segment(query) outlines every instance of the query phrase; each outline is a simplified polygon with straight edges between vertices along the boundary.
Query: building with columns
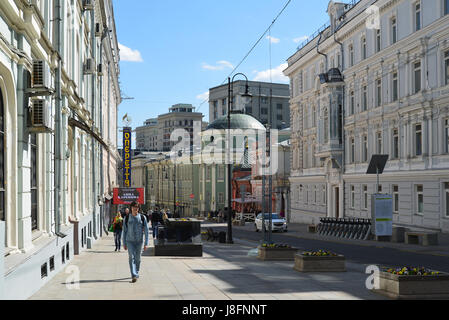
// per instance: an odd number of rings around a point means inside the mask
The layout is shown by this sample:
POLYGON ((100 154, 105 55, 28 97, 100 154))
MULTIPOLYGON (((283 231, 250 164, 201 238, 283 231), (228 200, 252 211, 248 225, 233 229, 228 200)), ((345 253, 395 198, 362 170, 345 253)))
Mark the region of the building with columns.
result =
POLYGON ((26 299, 53 277, 69 261, 102 235, 105 223, 104 214, 113 187, 117 185, 117 108, 120 103, 119 72, 119 53, 111 0, 83 1, 51 0, 5 0, 0 3, 0 218, 5 228, 1 234, 0 252, 4 252, 4 259, 0 259, 0 282, 6 299, 26 299))
POLYGON ((291 79, 292 171, 290 179, 292 222, 318 223, 320 217, 371 217, 371 194, 378 192, 393 194, 394 225, 438 231, 449 232, 449 0, 412 1, 408 0, 360 0, 347 4, 330 1, 327 10, 331 22, 298 48, 297 52, 288 59, 288 68, 283 72, 291 79), (389 159, 380 180, 379 190, 375 190, 377 176, 365 174, 373 154, 389 154, 389 159), (367 8, 378 15, 368 16, 367 8))

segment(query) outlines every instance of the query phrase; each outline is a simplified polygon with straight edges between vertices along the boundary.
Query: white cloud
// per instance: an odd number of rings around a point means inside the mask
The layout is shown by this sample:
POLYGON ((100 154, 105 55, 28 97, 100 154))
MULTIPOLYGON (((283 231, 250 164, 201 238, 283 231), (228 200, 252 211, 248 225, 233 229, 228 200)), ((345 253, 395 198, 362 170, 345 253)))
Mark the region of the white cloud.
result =
POLYGON ((294 37, 293 42, 297 43, 301 43, 309 39, 309 37, 307 36, 300 36, 302 37, 295 38, 294 37))
POLYGON ((196 96, 197 99, 202 101, 209 100, 209 91, 208 91, 206 92, 205 92, 196 96))
POLYGON ((226 68, 233 69, 234 67, 230 62, 223 60, 219 61, 218 61, 216 65, 211 65, 204 63, 203 64, 202 68, 207 70, 211 70, 215 71, 218 70, 222 70, 226 68))
POLYGON ((119 43, 120 56, 120 60, 122 61, 139 62, 143 62, 143 60, 141 56, 141 54, 138 50, 134 50, 123 45, 119 43))
POLYGON ((275 44, 280 42, 280 39, 270 36, 267 36, 266 39, 270 40, 270 42, 275 44))
MULTIPOLYGON (((288 66, 288 63, 284 63, 273 69, 271 69, 271 78, 273 82, 276 82, 289 83, 289 78, 284 75, 283 72, 288 66)), ((263 81, 267 82, 270 81, 270 69, 263 71, 256 71, 256 74, 254 78, 254 81, 263 81)))

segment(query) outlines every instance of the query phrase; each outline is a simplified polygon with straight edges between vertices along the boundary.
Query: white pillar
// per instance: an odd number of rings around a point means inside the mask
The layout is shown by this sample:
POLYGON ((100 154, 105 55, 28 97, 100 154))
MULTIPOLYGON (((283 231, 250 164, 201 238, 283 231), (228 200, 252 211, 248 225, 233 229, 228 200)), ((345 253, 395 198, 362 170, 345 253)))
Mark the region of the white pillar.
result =
POLYGON ((4 268, 4 253, 5 247, 4 249, 5 243, 5 222, 1 221, 0 222, 0 300, 5 299, 4 286, 5 288, 4 281, 4 273, 5 275, 4 268))

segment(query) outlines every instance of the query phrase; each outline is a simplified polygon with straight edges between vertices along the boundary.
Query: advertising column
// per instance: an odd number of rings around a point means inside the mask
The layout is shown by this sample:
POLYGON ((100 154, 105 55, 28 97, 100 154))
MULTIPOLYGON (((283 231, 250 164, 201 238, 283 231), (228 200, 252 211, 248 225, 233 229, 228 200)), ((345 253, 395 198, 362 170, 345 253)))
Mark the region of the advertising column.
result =
POLYGON ((127 188, 131 187, 131 130, 133 130, 129 127, 124 127, 123 130, 123 187, 127 187, 127 188))

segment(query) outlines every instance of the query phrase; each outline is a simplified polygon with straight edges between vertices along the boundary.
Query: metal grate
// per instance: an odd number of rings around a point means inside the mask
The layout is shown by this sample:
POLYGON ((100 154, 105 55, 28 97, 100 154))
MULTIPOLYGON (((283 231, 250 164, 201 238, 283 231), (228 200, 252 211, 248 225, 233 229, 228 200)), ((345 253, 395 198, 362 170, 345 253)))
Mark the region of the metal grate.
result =
POLYGON ((42 60, 36 60, 34 61, 33 62, 33 68, 32 81, 33 87, 40 87, 44 86, 44 61, 42 60))
POLYGON ((45 121, 44 118, 45 118, 44 109, 45 101, 42 99, 36 99, 38 100, 33 100, 32 120, 32 122, 33 126, 43 126, 45 121))

